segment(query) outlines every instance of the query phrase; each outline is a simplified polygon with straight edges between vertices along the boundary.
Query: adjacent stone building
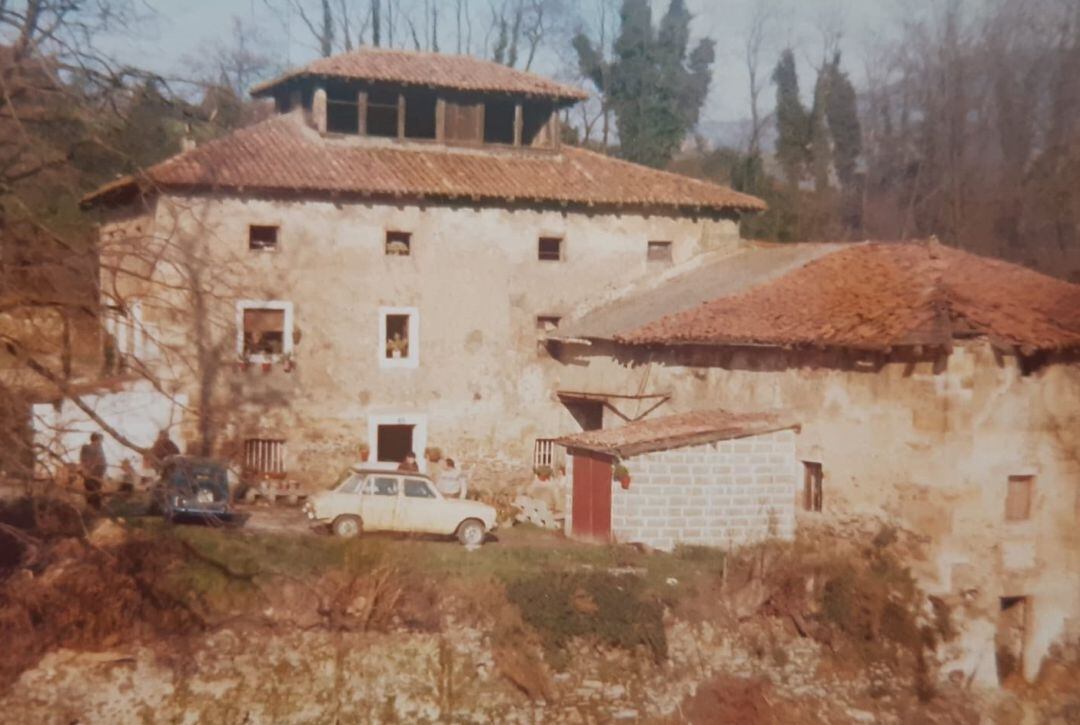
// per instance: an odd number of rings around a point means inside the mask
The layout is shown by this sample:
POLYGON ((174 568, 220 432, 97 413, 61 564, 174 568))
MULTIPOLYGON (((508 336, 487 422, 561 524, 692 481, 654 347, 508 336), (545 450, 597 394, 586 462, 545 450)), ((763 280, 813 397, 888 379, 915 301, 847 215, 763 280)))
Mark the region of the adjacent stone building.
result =
POLYGON ((474 480, 530 471, 535 461, 550 463, 553 448, 544 433, 574 428, 574 412, 555 395, 559 365, 542 339, 569 311, 612 285, 661 272, 700 253, 736 245, 740 213, 764 208, 761 201, 726 188, 639 166, 561 143, 559 111, 585 97, 580 90, 475 58, 369 49, 317 61, 256 89, 255 95, 274 99, 274 117, 174 156, 137 176, 109 184, 84 201, 101 213, 102 300, 110 308, 113 357, 129 374, 152 378, 165 394, 187 397, 189 415, 176 433, 184 442, 239 461, 254 475, 289 475, 318 482, 357 456, 357 444, 369 443, 373 464, 392 466, 408 451, 435 445, 462 462, 474 480))
POLYGON ((655 406, 657 416, 719 407, 747 412, 785 409, 801 424, 794 451, 802 471, 789 496, 800 505, 799 517, 837 522, 870 516, 897 523, 925 537, 931 558, 914 566, 926 590, 949 602, 965 625, 957 668, 983 682, 996 682, 995 653, 1008 646, 1031 677, 1052 643, 1080 634, 1080 288, 1017 266, 930 243, 746 245, 733 254, 705 255, 655 280, 643 280, 564 321, 550 339, 563 363, 561 385, 597 406, 602 427, 615 427, 655 406))

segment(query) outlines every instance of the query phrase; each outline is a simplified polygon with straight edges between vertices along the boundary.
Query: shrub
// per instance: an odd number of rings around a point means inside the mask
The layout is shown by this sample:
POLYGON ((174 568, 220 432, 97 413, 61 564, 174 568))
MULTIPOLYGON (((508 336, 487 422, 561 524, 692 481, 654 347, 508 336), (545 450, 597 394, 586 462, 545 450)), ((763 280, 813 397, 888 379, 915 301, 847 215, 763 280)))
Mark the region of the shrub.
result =
POLYGON ((508 598, 521 610, 524 621, 538 632, 549 660, 558 666, 565 663, 565 648, 574 637, 592 638, 605 645, 631 650, 638 647, 646 648, 656 662, 662 661, 667 655, 667 644, 662 621, 662 605, 658 600, 645 595, 645 583, 640 577, 628 575, 619 576, 605 572, 563 572, 537 575, 511 582, 507 588, 508 598))

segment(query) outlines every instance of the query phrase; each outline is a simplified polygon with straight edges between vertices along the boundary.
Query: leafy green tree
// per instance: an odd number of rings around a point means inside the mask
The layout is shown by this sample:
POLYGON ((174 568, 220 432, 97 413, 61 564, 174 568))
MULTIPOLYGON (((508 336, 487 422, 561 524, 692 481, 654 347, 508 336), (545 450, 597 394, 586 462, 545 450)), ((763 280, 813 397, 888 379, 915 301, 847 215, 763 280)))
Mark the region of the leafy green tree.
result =
POLYGON ((683 0, 672 0, 657 29, 653 27, 651 7, 647 0, 624 0, 620 13, 620 32, 613 45, 613 60, 605 61, 602 53, 586 35, 579 33, 573 41, 582 73, 592 81, 604 96, 604 103, 614 112, 620 141, 620 153, 625 159, 661 168, 669 162, 686 136, 697 124, 708 90, 715 50, 713 40, 703 39, 688 53, 691 16, 683 0))

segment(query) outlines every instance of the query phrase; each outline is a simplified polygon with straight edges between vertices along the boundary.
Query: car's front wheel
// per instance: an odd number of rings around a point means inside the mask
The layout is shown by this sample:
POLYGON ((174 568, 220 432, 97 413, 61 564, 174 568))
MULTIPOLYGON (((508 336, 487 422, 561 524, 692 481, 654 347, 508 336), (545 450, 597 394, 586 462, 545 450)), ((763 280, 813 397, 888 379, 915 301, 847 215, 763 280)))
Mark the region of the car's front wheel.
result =
POLYGON ((457 532, 457 536, 461 544, 467 547, 478 547, 483 543, 485 532, 484 524, 480 521, 475 519, 470 519, 462 523, 459 527, 457 532))
POLYGON ((338 536, 345 538, 353 538, 359 536, 362 530, 361 520, 356 516, 350 515, 343 515, 337 517, 332 524, 333 533, 338 536))

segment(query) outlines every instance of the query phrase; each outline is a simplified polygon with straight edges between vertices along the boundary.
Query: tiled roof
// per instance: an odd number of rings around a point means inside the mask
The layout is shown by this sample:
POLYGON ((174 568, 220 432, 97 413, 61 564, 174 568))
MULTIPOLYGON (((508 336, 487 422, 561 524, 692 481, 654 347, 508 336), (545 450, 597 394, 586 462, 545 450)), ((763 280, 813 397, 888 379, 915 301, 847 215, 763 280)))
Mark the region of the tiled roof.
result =
POLYGON ((558 340, 607 340, 667 315, 678 313, 720 296, 737 293, 778 277, 844 245, 840 243, 803 244, 742 242, 736 250, 721 250, 698 255, 657 275, 651 274, 614 291, 602 300, 592 299, 588 305, 566 317, 547 337, 558 340))
POLYGON ((563 146, 559 152, 459 149, 419 143, 410 145, 357 138, 323 138, 296 113, 276 116, 175 156, 148 169, 143 180, 125 179, 106 185, 83 199, 86 205, 134 190, 138 183, 162 187, 281 193, 329 193, 360 196, 525 203, 547 202, 592 206, 667 207, 710 210, 763 210, 763 201, 720 186, 626 162, 582 149, 563 146))
POLYGON ((304 77, 326 77, 394 83, 466 91, 511 93, 573 101, 582 100, 589 96, 586 92, 578 88, 558 83, 538 75, 513 69, 501 64, 468 56, 412 51, 366 48, 359 50, 319 59, 303 67, 291 71, 273 80, 255 86, 250 92, 255 96, 265 95, 275 87, 289 80, 304 77))
POLYGON ((931 241, 904 243, 866 243, 850 246, 816 259, 780 277, 737 294, 720 296, 689 310, 665 316, 616 336, 617 341, 633 344, 695 344, 844 347, 871 350, 918 344, 947 344, 957 337, 982 336, 1001 346, 1015 346, 1023 352, 1080 348, 1080 286, 1051 278, 1021 266, 960 251, 931 241))
POLYGON ((768 433, 799 426, 787 411, 774 411, 750 413, 738 413, 717 409, 691 412, 635 421, 622 427, 588 431, 556 439, 556 443, 570 449, 586 450, 622 458, 644 453, 768 433))

